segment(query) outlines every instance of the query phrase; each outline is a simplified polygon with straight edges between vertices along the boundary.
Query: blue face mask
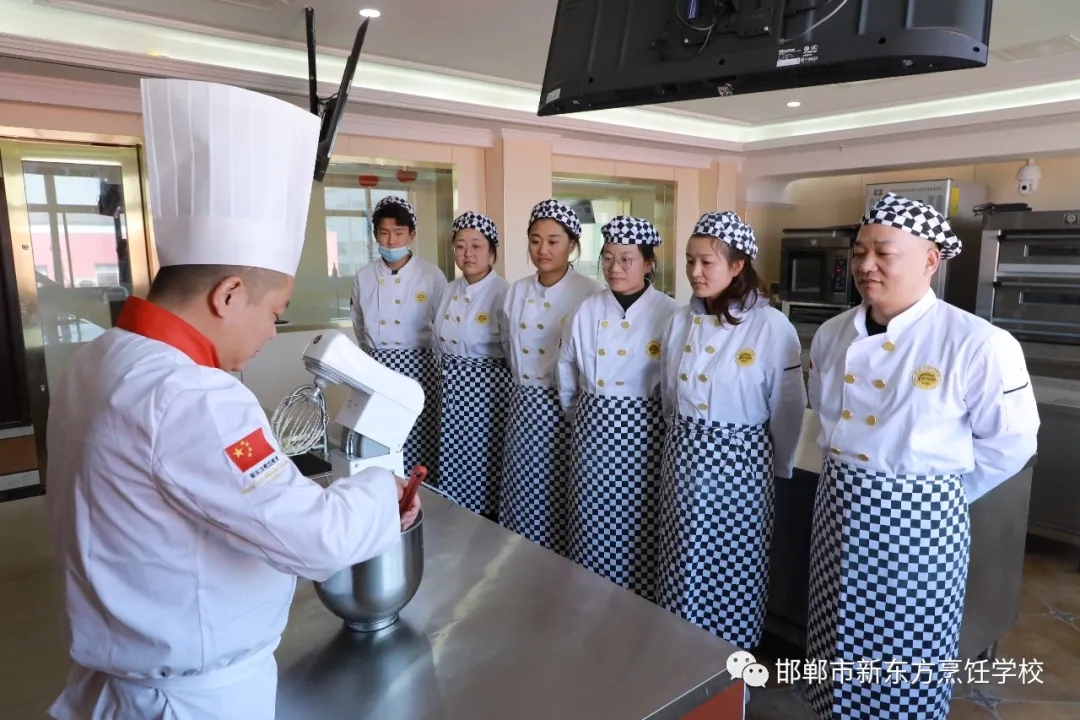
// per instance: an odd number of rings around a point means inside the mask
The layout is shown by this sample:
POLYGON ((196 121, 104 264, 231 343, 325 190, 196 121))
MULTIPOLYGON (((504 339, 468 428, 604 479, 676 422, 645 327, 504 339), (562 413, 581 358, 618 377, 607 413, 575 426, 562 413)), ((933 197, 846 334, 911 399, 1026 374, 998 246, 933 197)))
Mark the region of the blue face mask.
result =
POLYGON ((378 249, 380 255, 386 262, 391 263, 399 261, 406 257, 409 253, 409 247, 387 248, 380 245, 378 249))

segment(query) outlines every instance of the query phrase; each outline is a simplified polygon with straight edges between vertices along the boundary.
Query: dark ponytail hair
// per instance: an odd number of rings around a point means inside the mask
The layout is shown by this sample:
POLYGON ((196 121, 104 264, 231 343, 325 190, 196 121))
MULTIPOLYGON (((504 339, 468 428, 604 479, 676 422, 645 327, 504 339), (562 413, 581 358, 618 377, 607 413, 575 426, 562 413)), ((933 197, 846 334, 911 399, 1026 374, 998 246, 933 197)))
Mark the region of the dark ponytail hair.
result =
POLYGON ((718 253, 722 255, 730 266, 742 260, 743 264, 741 271, 732 280, 728 287, 723 290, 717 298, 708 301, 707 308, 712 308, 722 323, 732 326, 740 324, 742 319, 734 316, 731 308, 736 307, 743 312, 747 311, 760 299, 768 299, 770 295, 766 284, 753 266, 751 258, 744 252, 734 248, 726 242, 713 238, 718 253))
POLYGON ((645 262, 652 262, 653 266, 651 270, 646 273, 645 278, 648 287, 654 284, 657 263, 655 250, 655 246, 649 245, 639 245, 638 247, 645 262))

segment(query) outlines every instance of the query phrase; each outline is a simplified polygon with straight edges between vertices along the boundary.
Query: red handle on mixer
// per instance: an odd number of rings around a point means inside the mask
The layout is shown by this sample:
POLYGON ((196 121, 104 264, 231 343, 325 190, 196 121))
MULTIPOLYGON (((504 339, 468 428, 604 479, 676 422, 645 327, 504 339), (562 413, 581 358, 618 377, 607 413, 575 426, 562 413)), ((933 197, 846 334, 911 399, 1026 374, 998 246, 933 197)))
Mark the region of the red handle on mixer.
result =
POLYGON ((411 506, 420 485, 426 477, 428 472, 424 466, 417 464, 413 469, 410 478, 399 503, 399 511, 403 516, 411 506))

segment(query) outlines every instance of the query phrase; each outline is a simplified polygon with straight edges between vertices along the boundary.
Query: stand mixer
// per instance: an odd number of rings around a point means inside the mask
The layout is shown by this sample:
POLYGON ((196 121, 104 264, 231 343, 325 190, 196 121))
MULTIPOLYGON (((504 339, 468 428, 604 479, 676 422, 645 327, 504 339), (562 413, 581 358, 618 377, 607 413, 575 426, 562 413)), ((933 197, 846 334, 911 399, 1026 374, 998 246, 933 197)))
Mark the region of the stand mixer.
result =
MULTIPOLYGON (((332 482, 372 467, 386 468, 399 477, 405 476, 402 448, 423 408, 424 392, 420 383, 378 363, 339 332, 326 332, 312 339, 303 354, 305 367, 314 377, 314 386, 303 386, 282 401, 273 415, 271 426, 284 452, 292 456, 306 453, 320 443, 327 449, 327 415, 323 390, 331 384, 349 388, 349 396, 334 420, 344 428, 340 447, 328 451, 332 482)), ((352 632, 377 632, 396 623, 400 611, 410 602, 421 584, 424 569, 423 510, 415 522, 401 534, 401 542, 381 555, 341 570, 323 582, 314 583, 315 592, 325 607, 342 619, 352 632)))
POLYGON ((406 477, 402 448, 424 406, 424 390, 418 382, 377 362, 341 333, 332 331, 316 336, 302 353, 305 367, 314 377, 314 385, 300 388, 282 401, 271 420, 274 432, 287 455, 301 455, 320 444, 331 465, 331 480, 354 475, 368 467, 384 467, 400 477, 406 477), (322 390, 331 385, 340 385, 349 389, 347 400, 333 420, 343 428, 339 447, 331 450, 326 435, 328 422, 322 390))

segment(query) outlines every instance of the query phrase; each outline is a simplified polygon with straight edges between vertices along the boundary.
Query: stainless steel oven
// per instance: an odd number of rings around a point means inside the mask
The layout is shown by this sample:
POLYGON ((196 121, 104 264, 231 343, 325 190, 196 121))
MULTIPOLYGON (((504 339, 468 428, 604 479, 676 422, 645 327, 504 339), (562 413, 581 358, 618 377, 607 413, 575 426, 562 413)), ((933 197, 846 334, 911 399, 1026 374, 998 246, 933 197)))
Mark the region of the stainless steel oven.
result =
POLYGON ((980 266, 979 313, 1023 341, 1054 344, 1080 345, 1080 211, 1002 213, 990 217, 985 225, 980 266))
POLYGON ((859 303, 860 299, 851 274, 852 249, 859 227, 855 225, 812 229, 785 229, 781 241, 781 276, 779 286, 780 301, 784 310, 794 321, 821 322, 859 303))

